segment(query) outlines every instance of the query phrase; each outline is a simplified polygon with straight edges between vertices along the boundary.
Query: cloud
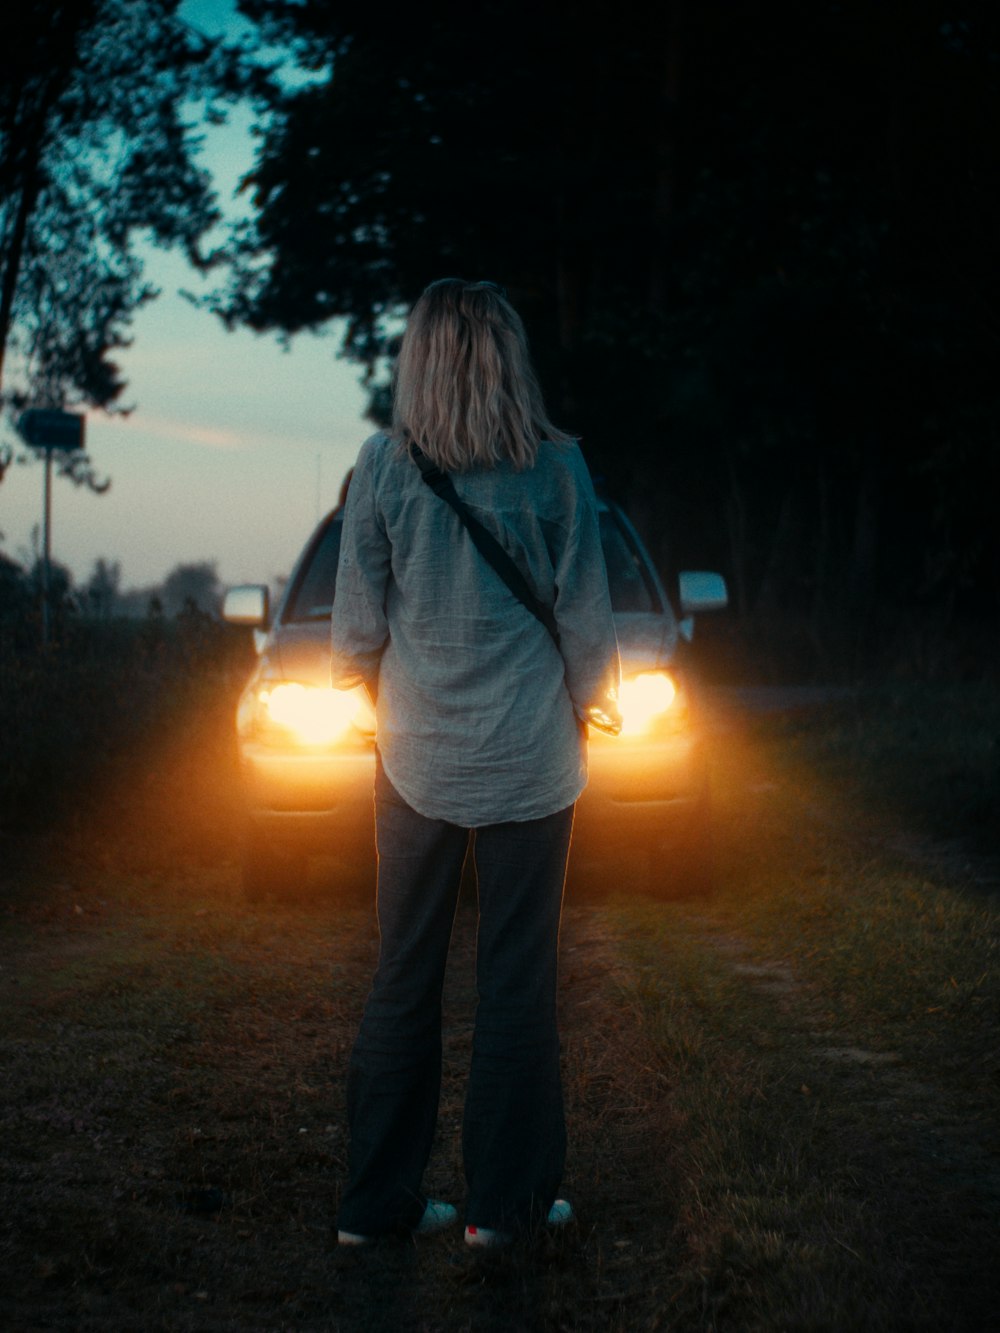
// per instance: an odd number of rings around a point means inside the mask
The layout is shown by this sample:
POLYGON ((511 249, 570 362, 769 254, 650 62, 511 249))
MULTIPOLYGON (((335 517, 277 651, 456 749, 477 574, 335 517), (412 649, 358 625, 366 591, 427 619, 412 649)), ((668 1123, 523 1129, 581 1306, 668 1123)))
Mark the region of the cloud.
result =
POLYGON ((216 451, 233 452, 260 443, 260 439, 230 428, 213 426, 152 416, 137 412, 131 417, 111 417, 101 422, 101 427, 111 425, 132 430, 144 436, 168 441, 188 443, 216 451))
POLYGON ((187 423, 147 423, 147 429, 151 429, 158 434, 163 434, 163 428, 168 428, 173 438, 215 450, 232 451, 237 450, 252 442, 239 433, 231 429, 198 425, 187 423))

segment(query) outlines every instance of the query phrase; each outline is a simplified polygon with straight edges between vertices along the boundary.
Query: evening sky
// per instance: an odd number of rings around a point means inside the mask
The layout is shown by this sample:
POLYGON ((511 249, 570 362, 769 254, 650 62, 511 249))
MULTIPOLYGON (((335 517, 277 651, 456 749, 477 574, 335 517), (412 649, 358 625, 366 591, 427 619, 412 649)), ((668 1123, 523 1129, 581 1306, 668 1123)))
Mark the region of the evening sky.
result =
MULTIPOLYGON (((146 276, 163 294, 139 312, 132 327, 133 345, 118 357, 129 385, 122 400, 135 408, 126 418, 88 412, 85 442, 98 474, 111 477, 111 491, 100 497, 61 478, 53 483, 52 555, 84 583, 98 558, 121 563, 123 589, 157 585, 177 564, 215 560, 221 582, 268 581, 286 574, 318 516, 335 504, 342 481, 371 425, 362 419, 366 400, 358 368, 336 358, 341 334, 335 325, 325 336, 301 335, 285 351, 274 336, 226 331, 217 317, 186 302, 179 290, 206 291, 217 279, 203 283, 181 255, 155 250, 149 254, 146 276)), ((24 565, 32 561, 33 531, 42 521, 43 467, 11 467, 0 487, 0 551, 24 565)), ((252 162, 251 116, 241 111, 220 129, 206 128, 202 162, 213 172, 222 208, 236 209, 236 184, 252 162)), ((182 12, 206 32, 235 31, 232 0, 187 0, 182 12)))

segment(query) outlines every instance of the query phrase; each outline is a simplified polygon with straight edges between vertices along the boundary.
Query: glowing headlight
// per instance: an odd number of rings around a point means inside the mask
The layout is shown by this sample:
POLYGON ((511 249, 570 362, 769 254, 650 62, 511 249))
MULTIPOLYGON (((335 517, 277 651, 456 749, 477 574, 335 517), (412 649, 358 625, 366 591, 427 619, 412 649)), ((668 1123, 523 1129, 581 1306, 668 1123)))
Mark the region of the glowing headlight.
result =
POLYGON ((642 674, 622 681, 619 702, 623 721, 622 735, 638 735, 648 728, 652 722, 670 709, 676 697, 676 687, 670 676, 660 671, 642 674))
POLYGON ((302 744, 320 746, 330 744, 338 739, 355 723, 362 719, 366 706, 363 698, 356 692, 309 686, 292 682, 286 682, 260 691, 258 698, 260 706, 268 720, 288 731, 302 744))

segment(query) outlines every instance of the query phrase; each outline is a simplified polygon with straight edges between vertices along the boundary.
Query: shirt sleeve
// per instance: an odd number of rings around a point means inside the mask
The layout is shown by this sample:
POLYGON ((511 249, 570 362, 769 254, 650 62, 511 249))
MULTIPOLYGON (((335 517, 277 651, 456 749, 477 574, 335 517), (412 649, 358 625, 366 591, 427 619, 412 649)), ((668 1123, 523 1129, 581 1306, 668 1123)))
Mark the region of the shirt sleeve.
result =
POLYGON ((351 479, 346 500, 331 628, 332 652, 331 682, 334 688, 345 689, 375 680, 388 635, 385 601, 391 565, 390 544, 376 508, 373 473, 377 441, 370 440, 362 447, 351 479))
POLYGON ((554 612, 560 635, 560 648, 564 660, 567 685, 577 716, 602 730, 616 734, 622 726, 619 710, 620 662, 605 565, 600 538, 596 500, 590 476, 578 447, 574 447, 572 468, 576 484, 572 518, 555 568, 556 592, 554 612))

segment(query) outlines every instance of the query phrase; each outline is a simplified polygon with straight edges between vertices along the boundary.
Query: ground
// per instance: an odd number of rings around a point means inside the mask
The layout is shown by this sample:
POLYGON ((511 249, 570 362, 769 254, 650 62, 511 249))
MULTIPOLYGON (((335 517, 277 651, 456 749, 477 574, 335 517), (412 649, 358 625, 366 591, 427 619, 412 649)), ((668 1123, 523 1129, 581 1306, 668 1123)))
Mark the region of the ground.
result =
MULTIPOLYGON (((1000 1210, 997 906, 989 863, 929 840, 823 778, 800 752, 794 718, 785 711, 777 729, 730 701, 716 708, 712 732, 718 890, 710 899, 648 900, 614 864, 599 883, 569 883, 562 940, 561 1007, 570 1152, 565 1192, 577 1208, 577 1226, 496 1259, 466 1252, 460 1233, 358 1253, 338 1252, 330 1226, 344 1172, 343 1073, 376 947, 368 895, 336 886, 344 867, 319 867, 309 893, 295 903, 246 905, 231 858, 142 867, 25 862, 7 878, 0 990, 3 1074, 0 1324, 13 1330, 304 1330, 985 1329, 1000 1298, 995 1252, 1000 1210)), ((439 1133, 426 1184, 432 1193, 461 1203, 460 1110, 473 1018, 474 904, 461 904, 446 992, 445 1071, 439 1133)))

